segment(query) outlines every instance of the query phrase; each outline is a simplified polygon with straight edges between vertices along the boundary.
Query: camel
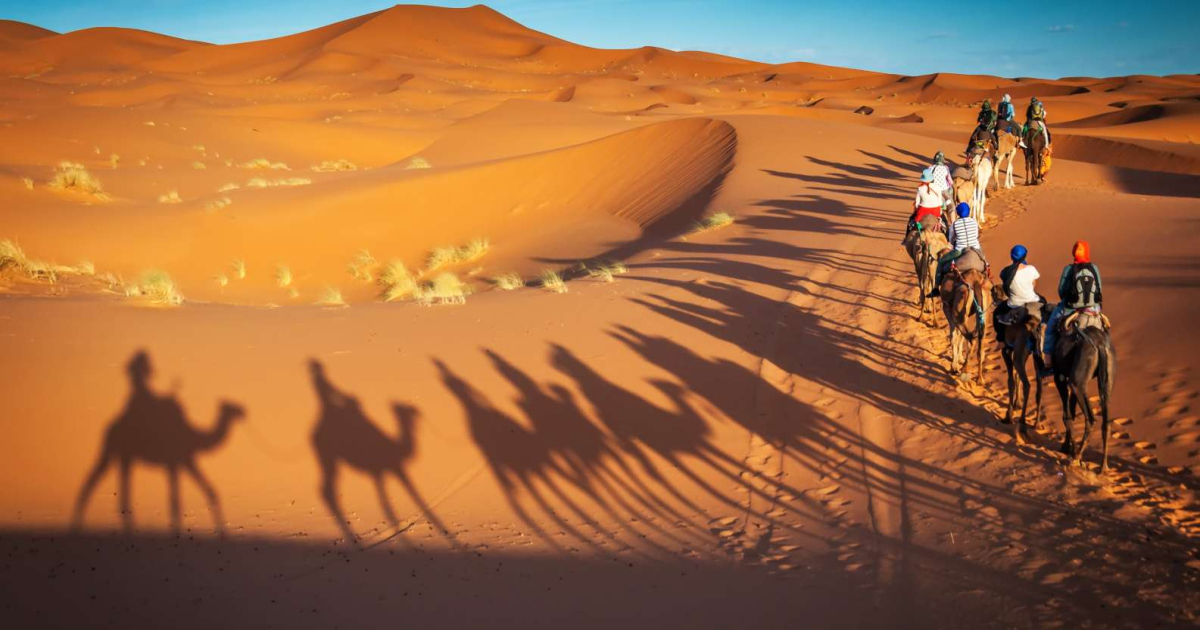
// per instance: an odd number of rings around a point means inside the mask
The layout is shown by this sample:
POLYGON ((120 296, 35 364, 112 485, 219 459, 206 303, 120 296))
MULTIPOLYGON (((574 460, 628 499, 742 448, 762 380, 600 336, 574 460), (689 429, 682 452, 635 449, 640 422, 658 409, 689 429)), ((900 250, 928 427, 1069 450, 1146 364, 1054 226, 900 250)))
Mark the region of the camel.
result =
POLYGON ((1010 189, 1014 187, 1013 168, 1013 163, 1018 152, 1021 140, 1019 135, 1002 131, 999 135, 999 146, 996 154, 995 167, 994 190, 999 191, 1002 179, 999 174, 1002 165, 1007 158, 1006 176, 1004 178, 1004 188, 1010 189))
POLYGON ((944 313, 948 322, 951 351, 950 373, 956 375, 966 368, 970 358, 966 355, 966 343, 978 345, 978 382, 983 383, 986 327, 986 313, 991 307, 990 281, 984 273, 975 269, 962 270, 955 268, 944 276, 940 292, 944 313))
POLYGON ((1029 125, 1025 131, 1023 141, 1025 145, 1026 185, 1040 185, 1044 180, 1043 161, 1047 145, 1046 135, 1038 125, 1029 125))
POLYGON ((339 390, 330 382, 321 363, 310 359, 309 366, 321 408, 311 439, 322 475, 320 491, 323 500, 349 542, 357 546, 359 539, 350 529, 338 499, 337 489, 339 466, 343 464, 368 474, 374 483, 382 511, 397 533, 401 533, 416 522, 411 519, 402 526, 393 509, 384 484, 386 474, 390 473, 398 479, 428 521, 443 533, 448 531, 433 514, 407 475, 405 465, 416 453, 414 426, 418 415, 415 407, 393 402, 392 409, 398 423, 399 435, 394 439, 379 430, 363 411, 358 399, 339 390))
POLYGON ((191 426, 178 400, 172 395, 158 395, 150 389, 149 382, 153 369, 148 354, 139 350, 127 365, 132 391, 123 411, 108 427, 99 457, 86 479, 77 498, 72 519, 72 528, 81 528, 87 504, 96 485, 114 461, 118 464, 119 480, 118 502, 125 532, 130 534, 134 526, 130 498, 130 483, 132 464, 138 461, 167 468, 171 525, 177 535, 180 530, 181 512, 179 495, 178 474, 181 469, 191 475, 208 501, 218 534, 223 534, 224 522, 217 495, 212 485, 196 465, 195 456, 199 453, 213 450, 226 440, 232 423, 245 417, 245 411, 240 405, 225 400, 220 403, 214 428, 206 433, 191 426))
POLYGON ((939 228, 939 221, 934 217, 926 217, 922 222, 922 228, 905 241, 906 249, 914 264, 917 279, 919 315, 918 320, 924 322, 926 311, 930 313, 932 324, 936 324, 936 311, 928 295, 933 287, 938 260, 938 253, 948 249, 949 245, 944 234, 939 228))
POLYGON ((985 151, 975 150, 968 157, 972 175, 972 194, 968 202, 972 211, 972 215, 981 226, 986 220, 986 190, 993 173, 993 163, 985 151))
POLYGON ((1100 405, 1103 455, 1100 470, 1101 474, 1107 472, 1110 430, 1109 406, 1115 375, 1116 354, 1108 330, 1107 320, 1101 315, 1083 315, 1092 321, 1080 322, 1077 314, 1064 318, 1063 331, 1055 346, 1052 358, 1055 383, 1062 402, 1065 437, 1061 450, 1068 455, 1074 455, 1074 464, 1079 465, 1095 422, 1095 417, 1088 398, 1087 389, 1089 381, 1095 378, 1098 383, 1100 405), (1083 408, 1085 423, 1082 439, 1076 449, 1073 442, 1072 429, 1076 405, 1083 408))
MULTIPOLYGON (((1009 325, 996 324, 1000 330, 1002 346, 1001 352, 1007 369, 1009 397, 1004 424, 1012 423, 1017 399, 1016 381, 1019 376, 1022 399, 1022 409, 1019 423, 1014 424, 1014 441, 1021 445, 1028 436, 1027 411, 1029 399, 1030 381, 1026 370, 1029 357, 1033 357, 1035 369, 1034 381, 1036 386, 1034 428, 1040 426, 1042 415, 1042 382, 1035 372, 1044 369, 1040 350, 1043 344, 1044 322, 1048 314, 1044 312, 1045 305, 1037 304, 1038 308, 1027 309, 1025 314, 1009 325)), ((1001 287, 997 286, 992 289, 995 302, 1008 299, 1001 287)))

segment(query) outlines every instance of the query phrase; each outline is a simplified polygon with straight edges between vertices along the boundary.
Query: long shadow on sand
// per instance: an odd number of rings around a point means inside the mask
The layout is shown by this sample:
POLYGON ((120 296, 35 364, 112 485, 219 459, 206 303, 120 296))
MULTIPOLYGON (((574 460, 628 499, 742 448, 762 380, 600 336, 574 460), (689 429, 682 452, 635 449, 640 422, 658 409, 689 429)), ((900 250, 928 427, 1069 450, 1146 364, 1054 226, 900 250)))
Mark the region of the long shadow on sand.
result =
POLYGON ((182 519, 179 491, 179 472, 186 472, 193 478, 208 501, 218 533, 223 533, 225 524, 216 490, 196 464, 196 455, 217 449, 225 442, 232 424, 246 415, 240 405, 227 401, 220 403, 214 429, 202 432, 190 423, 179 401, 174 395, 156 393, 149 382, 153 374, 153 365, 148 352, 138 350, 125 367, 130 381, 130 394, 122 411, 107 429, 98 458, 78 494, 72 518, 72 527, 81 528, 86 507, 97 484, 114 463, 118 468, 118 507, 126 534, 132 532, 134 525, 130 486, 133 465, 139 462, 166 469, 168 479, 170 522, 174 532, 179 533, 182 519))

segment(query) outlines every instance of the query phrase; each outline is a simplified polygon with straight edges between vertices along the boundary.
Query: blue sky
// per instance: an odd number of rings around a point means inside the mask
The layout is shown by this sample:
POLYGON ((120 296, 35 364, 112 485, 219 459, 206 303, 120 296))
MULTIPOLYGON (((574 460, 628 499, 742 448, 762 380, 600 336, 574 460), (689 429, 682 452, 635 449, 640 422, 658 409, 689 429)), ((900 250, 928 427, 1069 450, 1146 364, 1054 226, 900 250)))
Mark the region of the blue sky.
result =
MULTIPOLYGON (((672 49, 703 50, 769 62, 804 61, 908 74, 942 71, 1009 76, 1057 77, 1091 75, 1200 73, 1200 0, 1098 0, 1008 4, 1007 20, 998 21, 996 9, 1005 5, 989 2, 743 0, 495 0, 488 5, 534 29, 589 46, 621 49, 651 44, 672 49)), ((0 16, 62 31, 98 26, 124 26, 217 43, 261 39, 294 33, 391 6, 389 1, 353 0, 0 0, 0 16)), ((429 2, 445 6, 467 6, 475 2, 429 2)))

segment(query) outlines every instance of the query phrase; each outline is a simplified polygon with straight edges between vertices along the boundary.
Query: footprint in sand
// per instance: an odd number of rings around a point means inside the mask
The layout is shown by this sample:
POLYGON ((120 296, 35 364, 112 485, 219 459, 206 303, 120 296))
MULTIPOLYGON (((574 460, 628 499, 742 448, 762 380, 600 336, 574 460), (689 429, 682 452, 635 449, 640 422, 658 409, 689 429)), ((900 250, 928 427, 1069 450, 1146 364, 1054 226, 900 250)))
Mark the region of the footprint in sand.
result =
POLYGON ((1133 423, 1132 419, 1128 417, 1120 417, 1113 419, 1113 423, 1119 426, 1125 426, 1133 423))

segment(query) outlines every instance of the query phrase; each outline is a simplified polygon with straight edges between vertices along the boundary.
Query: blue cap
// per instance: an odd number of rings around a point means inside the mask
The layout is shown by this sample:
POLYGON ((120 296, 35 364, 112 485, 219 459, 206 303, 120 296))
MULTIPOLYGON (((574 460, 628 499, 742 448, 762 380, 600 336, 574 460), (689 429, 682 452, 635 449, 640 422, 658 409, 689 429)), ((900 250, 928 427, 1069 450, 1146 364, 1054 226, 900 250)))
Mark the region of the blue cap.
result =
POLYGON ((1015 262, 1020 263, 1025 261, 1028 252, 1025 246, 1018 244, 1013 247, 1010 253, 1011 259, 1015 262))
POLYGON ((920 181, 925 183, 929 183, 933 181, 933 173, 931 168, 926 168, 921 174, 920 181))
POLYGON ((956 208, 957 215, 960 217, 965 218, 970 216, 971 209, 968 203, 964 202, 960 202, 956 208))

